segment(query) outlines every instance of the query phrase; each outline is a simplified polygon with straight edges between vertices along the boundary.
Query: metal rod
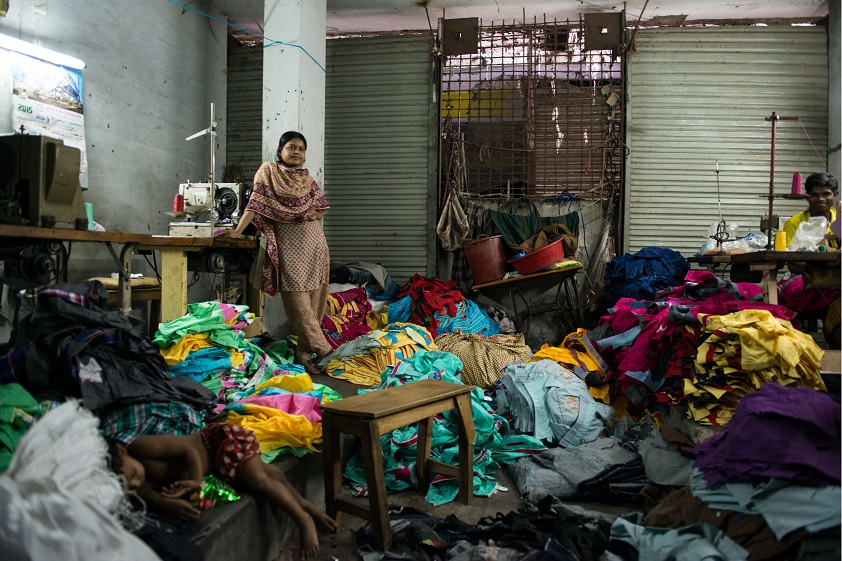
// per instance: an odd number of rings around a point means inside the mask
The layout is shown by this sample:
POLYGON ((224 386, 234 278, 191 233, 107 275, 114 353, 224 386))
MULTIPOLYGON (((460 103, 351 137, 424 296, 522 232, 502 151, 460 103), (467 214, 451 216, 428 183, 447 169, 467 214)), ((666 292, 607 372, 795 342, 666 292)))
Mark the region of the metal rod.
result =
POLYGON ((766 119, 771 121, 771 147, 770 170, 768 209, 767 238, 767 242, 766 249, 769 250, 772 248, 772 219, 774 195, 774 176, 775 146, 776 124, 778 118, 775 112, 772 112, 772 116, 766 119))
POLYGON ((771 116, 766 118, 767 121, 771 121, 771 146, 770 169, 769 197, 768 206, 767 244, 765 249, 771 250, 773 246, 773 238, 772 234, 773 224, 773 202, 775 197, 774 190, 775 153, 776 123, 779 120, 799 120, 799 117, 780 117, 773 111, 771 116))

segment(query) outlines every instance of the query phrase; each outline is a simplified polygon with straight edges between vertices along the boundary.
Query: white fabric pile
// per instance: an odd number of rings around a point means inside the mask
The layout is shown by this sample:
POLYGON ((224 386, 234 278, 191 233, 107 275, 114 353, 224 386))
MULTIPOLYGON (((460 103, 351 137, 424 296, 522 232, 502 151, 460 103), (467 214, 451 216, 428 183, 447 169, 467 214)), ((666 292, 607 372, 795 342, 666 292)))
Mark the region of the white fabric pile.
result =
POLYGON ((97 418, 76 401, 65 403, 43 416, 21 439, 8 470, 0 476, 0 550, 5 561, 59 559, 66 561, 83 561, 129 559, 136 561, 159 560, 158 556, 141 540, 121 525, 118 514, 124 495, 121 480, 108 467, 107 445, 99 433, 97 418))

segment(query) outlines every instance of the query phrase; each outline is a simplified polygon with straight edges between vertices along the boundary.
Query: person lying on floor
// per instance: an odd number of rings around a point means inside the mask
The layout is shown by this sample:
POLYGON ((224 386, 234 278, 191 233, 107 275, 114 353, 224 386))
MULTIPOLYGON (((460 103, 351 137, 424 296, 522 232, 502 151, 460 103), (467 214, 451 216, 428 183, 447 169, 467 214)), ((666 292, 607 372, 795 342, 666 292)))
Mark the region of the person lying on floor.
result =
POLYGON ((299 529, 301 555, 302 559, 310 559, 319 553, 318 531, 336 532, 336 522, 297 492, 280 469, 261 461, 258 443, 252 431, 239 426, 225 423, 210 423, 199 431, 188 435, 150 435, 139 437, 126 447, 116 442, 111 443, 111 466, 116 473, 124 476, 128 488, 136 492, 146 503, 149 509, 183 522, 197 519, 201 512, 186 498, 199 487, 204 476, 213 474, 256 495, 262 495, 291 515, 299 529))

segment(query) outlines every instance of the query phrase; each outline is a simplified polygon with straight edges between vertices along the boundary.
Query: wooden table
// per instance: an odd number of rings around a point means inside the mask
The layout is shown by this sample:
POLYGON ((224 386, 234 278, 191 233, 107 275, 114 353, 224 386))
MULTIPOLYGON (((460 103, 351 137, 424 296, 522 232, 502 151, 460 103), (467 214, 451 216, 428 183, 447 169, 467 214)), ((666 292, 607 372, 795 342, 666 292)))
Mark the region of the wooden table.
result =
POLYGON ((557 311, 562 313, 562 319, 573 332, 583 325, 584 320, 578 296, 578 286, 575 275, 583 271, 583 267, 572 267, 565 269, 558 269, 517 276, 475 285, 471 288, 474 292, 491 291, 502 289, 508 290, 512 304, 513 318, 519 331, 523 333, 525 338, 528 334, 530 321, 533 314, 557 311), (556 292, 554 302, 543 304, 532 304, 520 293, 519 288, 525 287, 529 285, 540 286, 542 282, 549 287, 556 286, 556 292), (517 303, 518 298, 525 304, 526 327, 521 326, 517 303))
POLYGON ((389 520, 382 449, 380 435, 417 422, 416 469, 420 490, 426 491, 431 472, 449 475, 457 479, 459 486, 458 500, 469 506, 473 497, 473 446, 476 435, 470 396, 475 386, 458 384, 430 378, 322 404, 322 433, 326 512, 341 526, 341 512, 347 512, 371 522, 373 545, 384 552, 391 547, 392 535, 389 520), (360 437, 369 498, 368 508, 341 495, 342 471, 340 432, 360 437), (459 460, 457 465, 450 465, 431 459, 433 416, 453 409, 457 411, 459 460))
MULTIPOLYGON (((131 311, 131 256, 137 250, 153 250, 162 252, 161 280, 162 284, 161 322, 171 321, 186 314, 187 301, 187 253, 209 248, 256 251, 259 245, 257 239, 206 238, 165 236, 119 232, 104 232, 55 228, 43 228, 0 223, 0 237, 6 242, 13 241, 24 244, 53 240, 60 242, 104 243, 109 251, 119 271, 118 282, 118 306, 121 314, 126 315, 131 311), (121 245, 119 255, 114 245, 121 245)), ((251 287, 246 280, 244 299, 251 312, 255 314, 255 320, 249 330, 258 333, 263 330, 262 309, 262 294, 258 287, 251 287)))
POLYGON ((760 251, 729 255, 721 254, 689 257, 687 261, 703 266, 714 273, 717 267, 732 264, 748 264, 751 270, 762 271, 763 275, 762 285, 764 290, 764 300, 771 304, 778 304, 777 279, 777 272, 792 263, 806 263, 808 270, 808 274, 818 288, 833 286, 839 286, 840 273, 842 273, 842 253, 837 251, 831 252, 784 251, 762 250, 760 251))

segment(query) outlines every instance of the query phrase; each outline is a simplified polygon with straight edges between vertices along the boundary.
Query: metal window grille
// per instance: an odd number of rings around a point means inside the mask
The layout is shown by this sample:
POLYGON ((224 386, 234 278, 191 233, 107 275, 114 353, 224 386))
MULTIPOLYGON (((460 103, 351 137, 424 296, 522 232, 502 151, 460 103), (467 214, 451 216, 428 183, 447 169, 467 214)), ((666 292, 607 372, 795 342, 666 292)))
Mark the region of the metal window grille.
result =
POLYGON ((502 198, 526 197, 539 199, 559 196, 566 192, 581 200, 608 201, 621 187, 621 158, 622 55, 608 50, 585 50, 583 22, 545 22, 540 23, 484 25, 479 21, 479 53, 446 57, 442 64, 442 128, 444 137, 442 159, 449 182, 456 181, 459 191, 473 197, 482 196, 502 198))

